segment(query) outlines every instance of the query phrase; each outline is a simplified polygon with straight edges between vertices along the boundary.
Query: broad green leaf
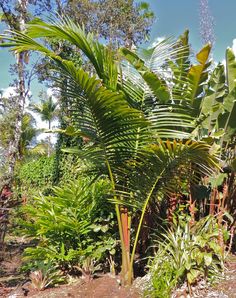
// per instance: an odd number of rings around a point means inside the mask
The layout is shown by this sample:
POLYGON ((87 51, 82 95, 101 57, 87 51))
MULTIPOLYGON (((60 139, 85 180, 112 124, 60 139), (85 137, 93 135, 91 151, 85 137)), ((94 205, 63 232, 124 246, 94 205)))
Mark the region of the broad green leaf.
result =
POLYGON ((187 273, 187 279, 189 283, 189 284, 193 284, 201 273, 201 271, 195 269, 191 269, 190 272, 187 273))
POLYGON ((206 266, 210 266, 210 265, 212 262, 212 254, 210 253, 205 253, 204 256, 204 261, 206 265, 206 266))
POLYGON ((227 174, 223 173, 221 173, 216 176, 212 177, 211 176, 209 180, 212 186, 212 187, 216 187, 222 185, 222 184, 224 180, 225 179, 227 178, 227 174))
POLYGON ((234 53, 232 49, 230 48, 229 47, 226 51, 226 56, 227 74, 227 81, 229 89, 229 93, 230 92, 236 87, 236 62, 234 53))
POLYGON ((216 131, 218 127, 216 127, 217 119, 220 113, 224 112, 223 105, 223 100, 226 95, 225 75, 224 68, 223 64, 218 64, 216 68, 214 70, 208 83, 208 88, 206 92, 206 96, 203 99, 201 106, 201 113, 208 117, 203 121, 202 126, 208 130, 208 134, 209 134, 215 129, 216 131))
POLYGON ((189 84, 189 88, 187 97, 188 97, 191 104, 197 109, 199 109, 201 103, 201 99, 197 97, 199 97, 203 91, 203 87, 205 82, 206 82, 208 77, 208 73, 207 69, 210 65, 209 61, 208 63, 209 55, 211 50, 211 46, 210 45, 206 45, 206 46, 202 48, 200 52, 196 56, 199 63, 201 63, 197 65, 193 65, 190 69, 188 74, 189 84))
POLYGON ((198 61, 201 65, 205 65, 207 62, 209 58, 209 55, 211 50, 211 46, 212 45, 208 44, 206 45, 201 49, 199 53, 197 53, 196 57, 198 61))

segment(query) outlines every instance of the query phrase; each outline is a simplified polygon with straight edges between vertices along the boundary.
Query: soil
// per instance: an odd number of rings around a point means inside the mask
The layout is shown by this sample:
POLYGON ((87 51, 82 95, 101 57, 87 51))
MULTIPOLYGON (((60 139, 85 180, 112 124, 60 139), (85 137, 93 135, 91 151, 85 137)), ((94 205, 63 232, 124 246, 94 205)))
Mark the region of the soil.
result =
POLYGON ((117 282, 116 279, 109 276, 103 276, 88 282, 81 279, 76 282, 72 284, 62 285, 56 288, 52 288, 41 291, 36 291, 30 290, 28 293, 28 285, 14 289, 4 297, 13 298, 20 297, 49 298, 69 297, 72 298, 106 298, 139 298, 140 294, 132 288, 121 288, 117 282))
MULTIPOLYGON (((0 262, 0 297, 13 298, 29 297, 36 298, 61 298, 65 297, 78 298, 138 298, 143 296, 136 287, 124 288, 120 286, 118 277, 107 274, 99 277, 90 281, 87 281, 81 278, 74 279, 69 282, 69 284, 61 285, 55 288, 50 288, 43 291, 39 291, 33 290, 30 286, 29 279, 19 271, 22 261, 22 253, 26 246, 30 246, 30 243, 26 243, 23 239, 17 239, 17 241, 9 241, 4 253, 0 256, 2 260, 0 262)), ((194 293, 192 297, 207 298, 236 298, 236 256, 231 256, 227 264, 226 278, 216 285, 210 288, 197 289, 194 293)), ((185 292, 180 292, 176 297, 189 297, 185 292)))

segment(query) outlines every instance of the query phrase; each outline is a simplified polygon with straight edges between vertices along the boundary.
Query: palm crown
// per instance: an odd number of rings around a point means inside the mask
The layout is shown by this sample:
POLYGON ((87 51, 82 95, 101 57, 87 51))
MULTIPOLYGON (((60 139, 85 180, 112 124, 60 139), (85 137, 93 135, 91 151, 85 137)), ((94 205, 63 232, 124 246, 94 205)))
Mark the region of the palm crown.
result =
POLYGON ((51 123, 55 118, 57 115, 57 110, 58 104, 53 101, 52 96, 49 96, 48 99, 42 99, 40 103, 38 104, 34 104, 30 105, 30 109, 34 112, 38 113, 43 121, 47 121, 48 123, 48 128, 51 129, 51 123))

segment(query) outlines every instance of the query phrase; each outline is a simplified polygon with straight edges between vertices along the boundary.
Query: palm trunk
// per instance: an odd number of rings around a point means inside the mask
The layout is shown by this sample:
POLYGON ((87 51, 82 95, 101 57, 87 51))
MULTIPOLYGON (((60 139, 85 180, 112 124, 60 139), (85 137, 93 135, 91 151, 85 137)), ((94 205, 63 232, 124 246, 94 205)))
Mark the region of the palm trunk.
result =
POLYGON ((124 285, 128 285, 128 275, 130 268, 130 231, 131 219, 128 213, 128 209, 125 207, 121 207, 120 210, 121 223, 122 229, 123 239, 124 245, 122 251, 122 284, 124 285))
MULTIPOLYGON (((51 133, 49 133, 48 140, 48 158, 50 156, 51 150, 50 151, 51 145, 51 133)), ((49 119, 48 123, 48 127, 50 131, 51 129, 51 122, 49 119)))

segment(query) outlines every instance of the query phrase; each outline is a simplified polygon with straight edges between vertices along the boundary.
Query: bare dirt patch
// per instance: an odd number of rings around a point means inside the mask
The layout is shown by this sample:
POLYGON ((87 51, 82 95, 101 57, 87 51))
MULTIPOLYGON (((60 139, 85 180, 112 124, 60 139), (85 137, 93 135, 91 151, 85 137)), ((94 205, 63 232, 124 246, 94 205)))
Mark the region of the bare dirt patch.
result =
POLYGON ((41 298, 57 298, 61 297, 82 298, 137 298, 141 297, 137 290, 130 288, 126 288, 120 287, 118 282, 116 278, 113 278, 108 275, 103 276, 98 278, 91 281, 84 281, 82 278, 72 284, 62 285, 55 288, 50 288, 43 291, 38 292, 33 290, 28 290, 31 287, 27 285, 13 289, 10 293, 7 293, 5 297, 12 298, 20 297, 41 298))

